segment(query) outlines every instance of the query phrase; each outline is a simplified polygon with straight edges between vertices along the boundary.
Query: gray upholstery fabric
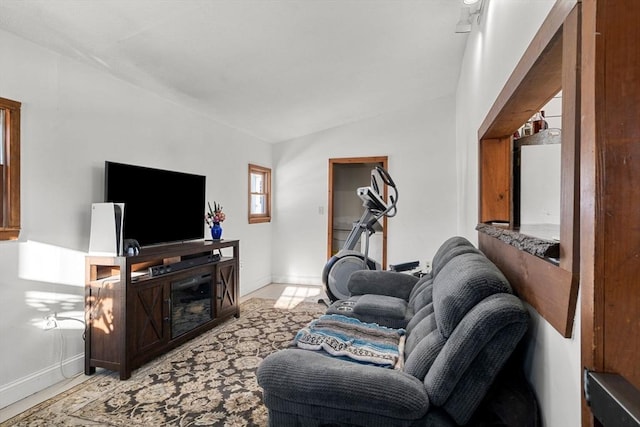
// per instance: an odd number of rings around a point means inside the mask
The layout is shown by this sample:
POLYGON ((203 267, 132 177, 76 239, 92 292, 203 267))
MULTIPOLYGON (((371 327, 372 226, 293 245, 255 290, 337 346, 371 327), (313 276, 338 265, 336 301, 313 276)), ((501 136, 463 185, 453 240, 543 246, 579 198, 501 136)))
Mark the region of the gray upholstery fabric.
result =
POLYGON ((448 263, 450 261, 460 255, 468 253, 474 253, 484 255, 479 250, 472 246, 462 245, 450 249, 450 250, 443 254, 441 258, 439 263, 434 268, 432 272, 434 279, 440 272, 448 263))
POLYGON ((344 316, 356 318, 363 322, 370 323, 375 323, 392 328, 398 329, 406 327, 413 314, 412 310, 407 310, 407 302, 399 298, 380 295, 358 295, 350 297, 348 300, 340 300, 336 301, 327 309, 326 314, 339 314, 344 316), (366 296, 364 305, 360 305, 360 300, 366 296), (356 312, 356 306, 359 306, 359 312, 356 312), (369 305, 365 302, 369 299, 369 305), (374 309, 374 305, 380 307, 374 309), (389 304, 388 308, 385 304, 389 304))
POLYGON ((413 315, 405 328, 408 335, 412 332, 414 327, 420 323, 423 319, 433 313, 433 303, 429 303, 423 307, 413 315))
POLYGON ((291 348, 274 353, 265 358, 259 366, 257 373, 258 383, 264 388, 265 404, 270 408, 286 411, 286 406, 296 404, 311 408, 318 407, 322 408, 321 419, 332 420, 334 412, 339 410, 341 417, 350 412, 359 413, 358 417, 346 422, 357 423, 361 425, 374 425, 373 421, 364 423, 368 416, 372 420, 384 417, 400 420, 414 420, 424 417, 429 407, 429 401, 422 381, 401 371, 360 364, 345 360, 330 357, 318 352, 291 348))
POLYGON ((465 238, 461 236, 454 236, 449 238, 442 243, 434 255, 432 259, 432 269, 431 273, 434 278, 437 275, 439 271, 451 258, 446 256, 453 248, 463 247, 475 249, 472 243, 465 238))
POLYGON ((405 315, 407 310, 407 302, 403 299, 394 297, 366 294, 368 295, 362 295, 354 306, 353 311, 355 315, 362 314, 366 315, 373 312, 384 318, 405 319, 405 315))
POLYGON ((410 334, 407 335, 405 343, 405 358, 409 357, 416 346, 420 342, 427 336, 436 331, 440 335, 441 335, 437 329, 436 318, 433 312, 426 316, 412 329, 410 334))
POLYGON ((438 330, 434 330, 417 343, 413 348, 411 353, 405 361, 405 372, 418 378, 424 378, 431 368, 438 355, 447 341, 439 334, 438 330))
POLYGON ((413 297, 407 305, 415 312, 419 311, 420 309, 433 301, 433 285, 423 286, 413 297))
POLYGON ((354 317, 364 322, 374 323, 393 328, 404 328, 413 315, 413 310, 407 308, 408 295, 422 280, 412 275, 390 271, 363 270, 352 273, 349 280, 348 287, 353 296, 345 300, 337 300, 327 309, 327 314, 340 314, 350 317, 354 317), (345 306, 345 301, 349 303, 351 308, 345 306))
POLYGON ((416 284, 409 297, 409 301, 413 299, 415 294, 421 290, 421 286, 427 282, 432 283, 433 279, 445 264, 458 254, 467 252, 468 251, 477 251, 471 242, 469 242, 466 238, 459 236, 454 236, 444 241, 434 255, 431 265, 431 271, 420 279, 416 284))
POLYGON ((483 255, 474 253, 460 255, 449 262, 434 280, 433 302, 439 330, 445 338, 449 337, 453 330, 469 310, 486 297, 495 293, 501 292, 512 293, 511 288, 507 280, 494 264, 483 255))
POLYGON ((431 273, 420 278, 411 291, 410 295, 408 300, 410 301, 414 298, 415 294, 428 287, 432 286, 433 280, 433 275, 432 277, 431 273))
POLYGON ((352 296, 353 295, 375 294, 391 296, 407 300, 411 291, 419 279, 412 275, 390 271, 368 270, 359 270, 351 274, 347 286, 352 296))
MULTIPOLYGON (((405 310, 401 315, 397 310, 401 310, 401 303, 393 299, 388 300, 377 298, 358 302, 353 311, 342 314, 359 319, 366 322, 374 322, 388 327, 405 328, 413 315, 426 305, 432 302, 432 289, 435 279, 440 272, 450 261, 463 254, 472 253, 483 256, 466 238, 456 236, 446 240, 437 251, 433 259, 433 269, 431 273, 419 279, 407 274, 387 271, 370 271, 366 270, 354 272, 349 280, 348 287, 353 296, 366 294, 387 296, 407 300, 405 310), (386 304, 390 306, 386 308, 381 308, 386 304)), ((332 306, 327 313, 336 314, 336 309, 332 306)))
MULTIPOLYGON (((405 358, 403 371, 360 364, 318 352, 292 348, 279 351, 266 357, 258 369, 257 378, 264 391, 264 401, 270 412, 270 426, 316 426, 325 424, 344 426, 447 426, 466 423, 471 418, 496 377, 527 329, 529 320, 527 311, 521 301, 513 295, 509 284, 498 268, 482 254, 459 239, 454 239, 448 244, 462 243, 437 256, 443 265, 436 275, 413 283, 415 292, 408 290, 408 281, 402 286, 405 297, 375 294, 352 297, 354 305, 360 304, 365 314, 355 316, 363 321, 378 317, 384 321, 404 322, 406 326, 405 358), (398 317, 406 304, 404 319, 398 317), (448 257, 452 251, 456 256, 448 257)), ((366 278, 392 277, 380 272, 365 272, 356 279, 358 289, 364 290, 366 278)), ((391 275, 413 277, 402 273, 387 272, 391 275)))
POLYGON ((526 331, 529 319, 528 314, 521 301, 512 294, 498 293, 488 297, 475 306, 464 318, 447 341, 425 377, 425 387, 433 404, 444 408, 459 424, 464 424, 472 415, 500 369, 526 331))

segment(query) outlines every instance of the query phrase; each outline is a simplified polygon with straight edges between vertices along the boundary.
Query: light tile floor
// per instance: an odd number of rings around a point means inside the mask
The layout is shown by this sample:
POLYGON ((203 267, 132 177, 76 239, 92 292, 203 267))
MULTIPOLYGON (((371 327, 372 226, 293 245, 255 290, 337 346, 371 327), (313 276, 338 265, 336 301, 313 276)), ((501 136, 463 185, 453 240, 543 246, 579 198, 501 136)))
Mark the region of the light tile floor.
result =
MULTIPOLYGON (((252 298, 265 298, 278 300, 275 306, 285 308, 294 306, 303 301, 308 302, 318 302, 321 300, 329 302, 323 287, 314 285, 270 284, 240 298, 240 303, 252 298)), ((82 373, 78 375, 60 382, 50 387, 35 394, 25 398, 0 410, 0 423, 5 421, 54 396, 65 391, 90 378, 82 373)))
POLYGON ((285 308, 289 308, 294 306, 303 301, 308 302, 319 302, 320 300, 329 301, 323 287, 315 285, 303 285, 281 284, 270 284, 240 298, 241 303, 250 298, 268 298, 277 300, 276 307, 285 308))

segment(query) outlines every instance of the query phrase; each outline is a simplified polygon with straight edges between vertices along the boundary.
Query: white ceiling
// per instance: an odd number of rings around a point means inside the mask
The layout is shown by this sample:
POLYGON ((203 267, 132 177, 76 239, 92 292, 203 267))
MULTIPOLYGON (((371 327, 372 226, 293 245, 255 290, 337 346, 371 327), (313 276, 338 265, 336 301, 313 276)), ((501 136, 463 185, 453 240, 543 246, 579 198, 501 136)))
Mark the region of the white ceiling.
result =
POLYGON ((460 11, 460 0, 0 0, 0 28, 88 64, 180 104, 203 112, 217 121, 270 142, 284 141, 454 93, 467 36, 453 33, 460 11))

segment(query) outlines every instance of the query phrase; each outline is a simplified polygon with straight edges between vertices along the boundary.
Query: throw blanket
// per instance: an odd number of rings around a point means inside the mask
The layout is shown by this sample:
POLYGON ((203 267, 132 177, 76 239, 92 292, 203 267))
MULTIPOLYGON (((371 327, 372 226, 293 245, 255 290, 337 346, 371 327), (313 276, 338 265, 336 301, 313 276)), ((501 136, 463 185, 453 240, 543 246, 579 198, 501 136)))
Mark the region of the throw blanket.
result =
POLYGON ((384 367, 402 369, 405 330, 388 328, 374 323, 365 323, 353 318, 341 315, 332 314, 321 316, 299 331, 294 339, 294 343, 297 347, 310 350, 322 350, 334 356, 345 357, 361 363, 373 364, 384 367))

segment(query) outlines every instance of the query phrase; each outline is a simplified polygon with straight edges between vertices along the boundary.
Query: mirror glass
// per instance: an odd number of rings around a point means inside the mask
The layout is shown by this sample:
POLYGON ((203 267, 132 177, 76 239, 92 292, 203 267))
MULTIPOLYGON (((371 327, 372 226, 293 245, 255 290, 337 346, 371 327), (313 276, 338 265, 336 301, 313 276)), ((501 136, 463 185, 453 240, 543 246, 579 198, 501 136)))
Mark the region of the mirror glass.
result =
POLYGON ((547 129, 531 136, 519 138, 516 143, 520 146, 520 231, 538 237, 549 239, 559 240, 561 189, 561 127, 562 95, 559 93, 542 108, 547 129))

